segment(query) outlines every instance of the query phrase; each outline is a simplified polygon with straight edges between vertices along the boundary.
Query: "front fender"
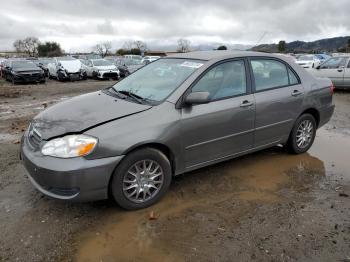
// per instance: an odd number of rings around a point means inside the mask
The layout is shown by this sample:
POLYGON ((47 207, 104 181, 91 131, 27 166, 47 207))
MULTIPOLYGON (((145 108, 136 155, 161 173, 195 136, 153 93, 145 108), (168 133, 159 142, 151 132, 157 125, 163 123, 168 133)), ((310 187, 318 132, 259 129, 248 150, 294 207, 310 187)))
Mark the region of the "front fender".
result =
POLYGON ((180 167, 182 153, 182 146, 180 122, 181 113, 175 109, 175 105, 166 101, 163 104, 154 107, 148 110, 98 126, 85 132, 87 134, 98 138, 99 142, 93 153, 87 157, 92 159, 115 156, 124 155, 136 148, 149 144, 158 144, 166 146, 173 154, 175 156, 176 166, 180 167))

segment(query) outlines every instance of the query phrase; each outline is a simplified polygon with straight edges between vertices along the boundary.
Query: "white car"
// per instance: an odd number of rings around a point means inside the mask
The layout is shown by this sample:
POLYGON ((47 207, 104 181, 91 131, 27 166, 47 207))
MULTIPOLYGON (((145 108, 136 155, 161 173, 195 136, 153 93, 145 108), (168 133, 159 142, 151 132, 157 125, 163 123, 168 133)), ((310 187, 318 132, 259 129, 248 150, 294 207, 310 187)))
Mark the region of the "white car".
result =
POLYGON ((159 57, 161 56, 145 56, 141 61, 141 63, 146 64, 148 64, 161 58, 159 57))
POLYGON ((79 60, 72 57, 55 57, 52 62, 47 65, 48 71, 48 76, 51 78, 55 78, 60 81, 69 80, 73 81, 78 80, 86 79, 86 73, 84 69, 82 68, 82 64, 79 60))
POLYGON ((138 55, 124 55, 125 60, 126 59, 130 59, 135 60, 133 59, 137 60, 141 60, 142 58, 142 56, 138 55))
POLYGON ((84 63, 84 67, 86 70, 88 78, 89 77, 100 79, 119 79, 120 75, 120 73, 117 67, 110 60, 102 59, 89 59, 91 60, 86 60, 86 63, 84 63))
POLYGON ((314 55, 300 55, 296 61, 297 65, 298 64, 304 68, 315 68, 320 65, 321 61, 318 56, 314 55))

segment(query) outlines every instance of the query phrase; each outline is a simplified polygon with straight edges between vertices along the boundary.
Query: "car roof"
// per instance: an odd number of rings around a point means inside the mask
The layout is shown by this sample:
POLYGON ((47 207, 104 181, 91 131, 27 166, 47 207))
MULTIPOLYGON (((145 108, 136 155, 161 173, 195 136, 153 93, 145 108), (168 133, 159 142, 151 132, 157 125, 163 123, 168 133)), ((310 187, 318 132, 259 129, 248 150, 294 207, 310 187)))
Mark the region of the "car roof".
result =
POLYGON ((281 58, 281 56, 268 53, 259 52, 247 51, 236 51, 220 50, 216 50, 214 51, 197 51, 185 53, 178 53, 169 55, 168 57, 177 58, 194 59, 205 60, 209 61, 210 60, 235 58, 236 57, 257 56, 261 56, 276 57, 281 58))

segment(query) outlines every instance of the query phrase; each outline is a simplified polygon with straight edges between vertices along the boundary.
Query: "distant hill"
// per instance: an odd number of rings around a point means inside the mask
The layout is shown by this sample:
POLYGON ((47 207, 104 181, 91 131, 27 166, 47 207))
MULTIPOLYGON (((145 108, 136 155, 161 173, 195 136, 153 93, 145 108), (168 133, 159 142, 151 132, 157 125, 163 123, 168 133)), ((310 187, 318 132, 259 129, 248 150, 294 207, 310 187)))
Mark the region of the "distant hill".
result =
MULTIPOLYGON (((337 37, 325 39, 321 39, 316 41, 309 42, 299 41, 294 41, 286 44, 287 52, 303 53, 306 52, 337 52, 337 51, 341 52, 345 51, 348 44, 348 40, 350 39, 350 36, 343 37, 337 37)), ((261 44, 250 49, 254 51, 269 52, 278 52, 278 44, 261 44)))

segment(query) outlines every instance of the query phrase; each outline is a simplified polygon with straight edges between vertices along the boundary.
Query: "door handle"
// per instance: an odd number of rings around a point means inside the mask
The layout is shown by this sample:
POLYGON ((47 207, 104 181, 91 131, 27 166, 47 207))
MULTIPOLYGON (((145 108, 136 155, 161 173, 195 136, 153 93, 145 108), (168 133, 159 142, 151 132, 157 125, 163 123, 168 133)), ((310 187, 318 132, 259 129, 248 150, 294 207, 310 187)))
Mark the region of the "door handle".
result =
POLYGON ((302 94, 302 92, 298 90, 294 90, 292 93, 292 96, 298 96, 302 94))
POLYGON ((339 69, 336 71, 340 72, 343 72, 343 69, 339 69))
POLYGON ((249 100, 244 100, 240 105, 240 107, 248 107, 253 105, 253 102, 247 101, 249 100))

